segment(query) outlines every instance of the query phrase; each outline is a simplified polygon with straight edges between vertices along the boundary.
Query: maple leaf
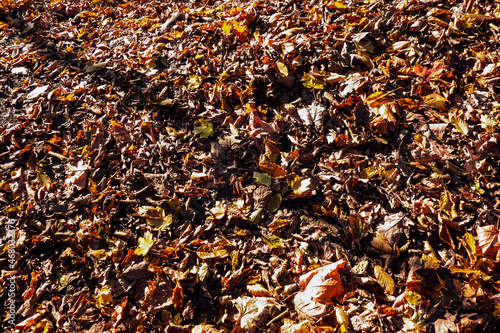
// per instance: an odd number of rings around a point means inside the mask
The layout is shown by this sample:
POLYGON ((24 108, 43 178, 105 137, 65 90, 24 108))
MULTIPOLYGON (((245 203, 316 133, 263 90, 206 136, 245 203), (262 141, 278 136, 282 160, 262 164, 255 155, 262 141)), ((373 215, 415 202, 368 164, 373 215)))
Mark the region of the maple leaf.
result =
POLYGON ((210 137, 214 135, 213 126, 213 124, 212 123, 202 119, 201 121, 200 119, 201 126, 194 127, 194 128, 193 132, 196 134, 200 134, 201 139, 202 138, 206 138, 210 137))

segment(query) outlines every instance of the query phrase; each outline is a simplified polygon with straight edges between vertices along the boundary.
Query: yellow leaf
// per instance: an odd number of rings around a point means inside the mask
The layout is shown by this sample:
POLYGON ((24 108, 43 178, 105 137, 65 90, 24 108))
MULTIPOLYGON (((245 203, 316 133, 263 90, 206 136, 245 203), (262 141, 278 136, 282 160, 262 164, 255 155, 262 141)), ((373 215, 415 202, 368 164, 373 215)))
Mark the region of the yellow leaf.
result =
POLYGON ((395 285, 394 281, 390 275, 384 271, 384 269, 380 266, 376 265, 374 268, 375 276, 377 281, 385 290, 387 292, 392 295, 394 293, 395 289, 395 285))
POLYGON ((111 294, 111 290, 109 286, 110 285, 104 285, 100 290, 98 293, 97 302, 98 306, 106 305, 112 302, 113 300, 113 298, 111 294))
POLYGON ((473 236, 469 233, 468 232, 464 234, 463 241, 464 247, 465 247, 468 254, 471 262, 472 267, 475 263, 477 259, 476 254, 476 245, 473 236))
POLYGON ((416 292, 410 290, 406 292, 405 297, 406 301, 412 305, 416 307, 417 306, 420 304, 421 296, 421 295, 416 292))
POLYGON ((283 63, 278 61, 278 62, 275 63, 275 66, 274 66, 277 73, 282 76, 285 77, 289 75, 287 66, 283 63))
POLYGON ((450 193, 449 191, 445 190, 441 195, 440 199, 439 204, 440 209, 449 216, 452 221, 454 219, 459 216, 455 210, 455 206, 450 193))
POLYGON ((195 89, 199 87, 202 83, 202 79, 199 75, 195 74, 194 75, 190 75, 188 81, 188 87, 191 89, 195 89))
POLYGON ((232 26, 232 25, 227 22, 223 22, 222 26, 221 28, 226 35, 230 35, 233 27, 232 26))
POLYGON ((245 34, 246 32, 246 26, 242 25, 237 21, 234 21, 233 19, 232 23, 235 30, 238 34, 245 34))
POLYGON ((376 166, 372 166, 364 169, 360 172, 360 178, 365 179, 369 179, 374 177, 378 175, 382 172, 385 171, 376 166))
POLYGON ((266 244, 271 248, 284 248, 284 246, 281 238, 274 236, 267 237, 263 236, 263 239, 266 244))
POLYGON ((340 307, 336 307, 335 310, 335 314, 337 322, 340 324, 340 331, 343 333, 344 333, 348 332, 349 324, 349 317, 347 313, 341 308, 340 307))
POLYGON ((154 243, 153 236, 148 230, 145 234, 145 237, 140 237, 138 241, 138 246, 136 250, 133 252, 137 255, 146 255, 154 243))
POLYGON ((388 95, 384 92, 379 91, 372 94, 366 98, 366 103, 371 107, 379 107, 389 101, 388 95))
POLYGON ((299 176, 297 174, 293 180, 292 180, 290 185, 295 195, 302 195, 310 190, 311 180, 312 179, 305 179, 301 180, 299 176))
POLYGON ((304 81, 303 85, 307 88, 314 89, 324 89, 326 82, 323 80, 317 78, 312 75, 305 73, 304 72, 302 80, 304 81))

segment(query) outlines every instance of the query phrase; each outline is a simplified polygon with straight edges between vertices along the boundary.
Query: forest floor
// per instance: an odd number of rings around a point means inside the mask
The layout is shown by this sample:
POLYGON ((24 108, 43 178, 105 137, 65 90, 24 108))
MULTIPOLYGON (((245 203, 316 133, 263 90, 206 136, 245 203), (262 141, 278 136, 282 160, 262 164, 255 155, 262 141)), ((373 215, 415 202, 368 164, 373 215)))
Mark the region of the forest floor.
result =
POLYGON ((244 0, 212 1, 4 0, 0 2, 0 204, 1 332, 252 332, 300 333, 311 332, 492 332, 500 330, 500 112, 500 5, 499 1, 377 0, 244 0))

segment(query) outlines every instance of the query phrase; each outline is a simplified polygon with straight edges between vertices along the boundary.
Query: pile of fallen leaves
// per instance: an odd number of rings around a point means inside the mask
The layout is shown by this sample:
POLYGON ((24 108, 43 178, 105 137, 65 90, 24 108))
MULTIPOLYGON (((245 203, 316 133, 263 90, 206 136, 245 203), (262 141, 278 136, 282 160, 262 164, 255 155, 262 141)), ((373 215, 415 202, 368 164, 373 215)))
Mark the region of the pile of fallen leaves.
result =
POLYGON ((0 2, 0 214, 1 306, 9 303, 10 278, 15 276, 15 319, 3 311, 1 329, 5 332, 349 332, 488 332, 500 328, 500 186, 499 181, 500 133, 500 5, 497 1, 377 0, 248 0, 220 1, 4 0, 0 2))

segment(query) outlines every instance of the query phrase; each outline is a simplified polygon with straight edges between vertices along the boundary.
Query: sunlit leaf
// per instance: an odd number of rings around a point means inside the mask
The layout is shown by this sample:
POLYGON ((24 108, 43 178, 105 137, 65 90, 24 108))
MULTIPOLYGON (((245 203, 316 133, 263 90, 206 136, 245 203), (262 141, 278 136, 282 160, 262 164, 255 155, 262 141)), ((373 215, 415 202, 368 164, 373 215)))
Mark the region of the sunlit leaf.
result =
POLYGON ((311 179, 307 178, 305 179, 301 179, 297 174, 294 179, 291 181, 290 185, 292 189, 294 194, 299 196, 302 195, 311 190, 311 179))
POLYGON ((419 306, 421 301, 421 295, 414 291, 413 291, 410 290, 405 293, 405 298, 407 302, 416 307, 417 306, 419 306))
POLYGON ((276 164, 271 162, 266 161, 264 162, 259 163, 259 167, 261 171, 270 175, 274 178, 284 178, 287 174, 285 170, 280 166, 276 164))
POLYGON ((335 317, 337 322, 340 326, 340 332, 345 333, 349 331, 349 327, 350 323, 348 314, 340 307, 335 307, 335 317))
POLYGON ((193 132, 196 134, 200 134, 201 139, 202 138, 206 138, 210 137, 214 135, 213 126, 213 124, 212 123, 202 119, 201 121, 200 119, 201 126, 194 127, 194 128, 193 132))
POLYGON ((458 217, 458 215, 455 209, 455 205, 452 199, 451 195, 449 191, 445 190, 441 195, 439 202, 439 206, 441 210, 449 216, 452 220, 458 217))
POLYGON ((137 255, 141 255, 143 256, 147 254, 154 243, 153 236, 151 232, 147 231, 144 237, 140 237, 138 241, 138 246, 134 252, 137 255))
POLYGON ((230 35, 233 28, 233 26, 229 23, 225 21, 224 21, 221 28, 226 35, 230 35))
POLYGON ((282 239, 276 236, 264 237, 263 235, 263 239, 264 241, 269 247, 274 248, 284 248, 283 241, 282 239))
POLYGON ((113 302, 113 298, 111 292, 110 286, 108 285, 104 285, 99 291, 97 296, 97 300, 96 301, 99 306, 107 305, 113 302))
POLYGON ((458 114, 454 113, 450 113, 449 120, 451 124, 453 124, 458 132, 464 135, 468 135, 469 129, 467 124, 458 114))
POLYGON ((485 129, 487 133, 493 133, 495 130, 497 125, 497 121, 483 114, 480 119, 481 121, 481 127, 485 129))
POLYGON ((304 81, 303 86, 304 84, 304 87, 312 89, 324 89, 326 82, 323 80, 319 79, 308 73, 304 73, 303 76, 302 80, 304 81))
POLYGON ((275 69, 278 74, 284 77, 285 77, 289 75, 287 66, 283 63, 279 61, 275 63, 275 69))
POLYGON ((188 81, 188 87, 191 89, 195 89, 199 87, 202 83, 203 81, 201 77, 199 75, 195 74, 194 75, 190 75, 188 81))
POLYGON ((386 292, 392 295, 394 293, 395 289, 395 285, 394 281, 390 275, 384 271, 384 269, 380 266, 376 265, 374 268, 375 276, 378 283, 384 288, 386 292))

